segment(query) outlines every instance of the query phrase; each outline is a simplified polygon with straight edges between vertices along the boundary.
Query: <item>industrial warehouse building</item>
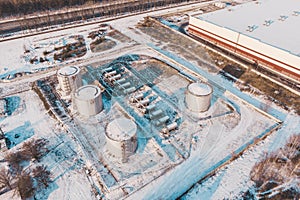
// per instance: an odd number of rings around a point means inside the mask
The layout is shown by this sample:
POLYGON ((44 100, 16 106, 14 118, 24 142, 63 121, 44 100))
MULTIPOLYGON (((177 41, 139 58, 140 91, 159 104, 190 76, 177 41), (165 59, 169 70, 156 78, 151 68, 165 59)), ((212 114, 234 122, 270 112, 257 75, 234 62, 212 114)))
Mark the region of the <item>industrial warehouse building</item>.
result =
POLYGON ((269 69, 286 77, 300 82, 300 50, 299 46, 300 42, 300 1, 288 0, 266 0, 264 1, 255 1, 237 6, 230 7, 196 17, 190 16, 188 31, 192 34, 234 53, 255 63, 265 66, 269 69))

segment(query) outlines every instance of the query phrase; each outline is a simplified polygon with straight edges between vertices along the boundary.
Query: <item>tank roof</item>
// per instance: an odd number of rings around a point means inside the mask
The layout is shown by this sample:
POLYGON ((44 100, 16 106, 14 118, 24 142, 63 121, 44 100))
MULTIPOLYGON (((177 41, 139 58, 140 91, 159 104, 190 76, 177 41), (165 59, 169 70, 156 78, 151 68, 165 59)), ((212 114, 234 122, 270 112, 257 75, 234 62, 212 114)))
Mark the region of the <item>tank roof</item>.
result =
POLYGON ((83 100, 88 100, 93 99, 99 95, 100 95, 101 92, 99 87, 94 85, 86 85, 81 87, 76 90, 75 97, 83 100))
POLYGON ((79 72, 79 68, 74 66, 66 66, 68 67, 64 67, 60 69, 59 69, 57 73, 60 75, 65 76, 69 76, 77 74, 79 72))
POLYGON ((212 93, 212 87, 209 85, 205 83, 193 83, 188 86, 189 93, 190 92, 195 95, 198 96, 204 96, 208 95, 212 93))
POLYGON ((108 124, 106 131, 107 136, 111 139, 117 141, 123 141, 127 140, 131 138, 136 135, 137 128, 136 124, 131 120, 124 117, 122 117, 114 120, 108 124))

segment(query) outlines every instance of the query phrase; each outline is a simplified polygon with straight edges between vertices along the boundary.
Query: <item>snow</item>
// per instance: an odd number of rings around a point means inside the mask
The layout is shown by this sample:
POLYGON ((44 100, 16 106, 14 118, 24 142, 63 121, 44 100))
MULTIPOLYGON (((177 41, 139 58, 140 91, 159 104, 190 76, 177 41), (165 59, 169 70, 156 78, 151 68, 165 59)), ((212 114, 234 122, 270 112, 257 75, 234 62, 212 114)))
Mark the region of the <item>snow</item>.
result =
POLYGON ((62 75, 69 76, 73 75, 79 71, 80 70, 76 67, 72 66, 68 67, 65 67, 58 70, 58 74, 62 75))
MULTIPOLYGON (((21 141, 35 139, 44 138, 49 141, 47 147, 50 151, 47 155, 43 157, 40 164, 44 164, 51 172, 55 182, 51 183, 48 189, 40 191, 36 194, 37 199, 93 199, 91 184, 83 172, 84 168, 80 161, 80 156, 77 152, 77 147, 72 140, 55 120, 49 116, 44 108, 42 103, 36 93, 31 90, 20 93, 15 97, 19 97, 20 105, 10 116, 6 116, 0 123, 0 125, 6 137, 13 136, 13 137, 14 144, 9 147, 12 149, 7 151, 14 151, 22 146, 21 141), (14 137, 17 134, 21 136, 17 138, 14 137)), ((8 197, 9 193, 0 196, 1 199, 11 199, 5 197, 8 197)), ((3 155, 3 152, 1 152, 1 159, 3 155)), ((1 167, 4 165, 1 162, 1 167)), ((30 167, 35 164, 30 164, 30 167)))
POLYGON ((222 27, 225 27, 240 33, 244 34, 262 41, 263 42, 278 47, 294 54, 295 55, 300 55, 299 45, 300 41, 299 34, 300 36, 300 16, 295 14, 294 12, 299 11, 300 5, 300 1, 288 0, 283 1, 281 0, 264 0, 260 1, 255 1, 236 6, 229 7, 221 10, 201 15, 200 18, 222 27), (256 26, 255 30, 251 32, 247 31, 249 26, 256 26), (281 16, 287 16, 285 20, 280 19, 281 16), (265 25, 267 20, 271 23, 269 25, 265 25))
POLYGON ((82 169, 80 170, 72 170, 63 175, 62 177, 55 182, 57 185, 57 189, 55 190, 51 193, 50 194, 48 198, 49 200, 53 199, 63 199, 68 200, 66 199, 87 200, 91 200, 93 195, 90 186, 89 188, 89 183, 84 171, 82 169))
MULTIPOLYGON (((90 32, 94 31, 99 29, 99 24, 91 25, 70 29, 54 32, 41 34, 8 41, 1 41, 0 46, 1 57, 6 59, 0 59, 0 79, 10 79, 14 78, 15 74, 20 73, 30 73, 28 74, 44 71, 48 69, 60 67, 60 66, 71 65, 75 62, 82 62, 95 57, 100 57, 102 60, 104 52, 100 52, 95 53, 91 52, 90 43, 94 41, 88 37, 90 32), (87 53, 81 57, 77 58, 73 58, 62 62, 57 60, 53 60, 54 51, 53 53, 53 48, 62 46, 68 43, 72 43, 78 41, 74 38, 77 36, 83 36, 85 42, 87 47, 87 53), (48 61, 41 62, 39 58, 43 58, 46 57, 48 61), (34 58, 38 59, 32 63, 30 63, 30 59, 34 58), (46 55, 43 55, 45 51, 50 52, 46 55)), ((130 43, 123 43, 116 40, 114 38, 108 37, 109 39, 116 41, 117 45, 110 50, 104 51, 107 53, 133 45, 130 43)))
POLYGON ((204 96, 208 95, 212 93, 212 88, 206 84, 204 83, 193 83, 188 86, 189 91, 198 96, 204 96))
MULTIPOLYGON (((167 199, 176 197, 182 193, 194 182, 221 165, 227 162, 231 158, 232 153, 237 154, 241 152, 250 145, 255 137, 261 138, 271 130, 278 126, 277 121, 264 115, 261 115, 255 108, 244 103, 244 101, 238 98, 230 92, 232 91, 240 95, 240 94, 233 89, 232 83, 227 82, 219 77, 215 77, 211 80, 215 80, 214 87, 217 87, 217 84, 221 84, 227 86, 226 88, 229 92, 220 91, 220 85, 216 90, 215 98, 221 98, 226 99, 227 102, 236 102, 233 107, 237 107, 237 110, 241 117, 240 121, 235 125, 237 126, 230 127, 231 119, 226 117, 220 119, 217 117, 207 121, 201 122, 198 122, 205 128, 202 130, 195 125, 187 127, 188 132, 199 138, 199 142, 192 146, 193 150, 190 154, 190 157, 185 155, 181 148, 179 148, 180 143, 172 143, 183 156, 187 158, 184 162, 177 166, 172 170, 150 183, 150 186, 143 188, 139 192, 132 194, 131 199, 137 198, 138 195, 143 195, 143 198, 148 199, 165 198, 167 199), (172 194, 164 192, 172 188, 172 194), (181 177, 185 177, 185 180, 181 180, 181 177), (179 181, 181 185, 176 185, 179 181)), ((195 70, 198 69, 185 61, 183 66, 189 66, 195 70)), ((172 156, 172 152, 166 148, 163 148, 171 158, 172 156)), ((177 60, 184 61, 173 55, 171 58, 177 60)), ((178 136, 176 138, 187 138, 190 136, 178 136)), ((181 129, 179 132, 183 134, 186 132, 181 129)), ((232 117, 233 121, 237 117, 232 117)), ((184 98, 182 94, 180 98, 184 98)), ((171 54, 164 54, 168 56, 171 54)))
POLYGON ((90 85, 86 85, 81 87, 76 91, 75 96, 76 94, 76 98, 84 100, 89 100, 94 99, 98 96, 101 95, 100 92, 100 88, 96 87, 98 86, 90 85))
POLYGON ((190 189, 188 193, 184 195, 182 199, 190 200, 195 199, 220 199, 227 198, 231 199, 234 197, 240 197, 241 192, 247 191, 253 184, 249 177, 254 164, 264 157, 266 152, 272 152, 277 150, 284 145, 287 140, 291 135, 300 133, 296 131, 300 129, 300 120, 299 116, 292 113, 290 113, 287 118, 282 127, 279 131, 275 132, 259 143, 245 151, 242 156, 217 172, 215 176, 209 178, 200 184, 198 183, 190 189))
POLYGON ((6 200, 21 200, 21 198, 15 194, 16 193, 12 190, 9 191, 1 195, 0 196, 1 199, 6 200))
POLYGON ((16 69, 22 67, 23 67, 24 63, 20 63, 21 59, 21 54, 22 56, 24 52, 23 45, 25 41, 25 39, 21 40, 13 40, 9 41, 1 42, 0 49, 1 54, 0 65, 0 72, 3 73, 7 73, 5 72, 12 69, 10 68, 16 69))
POLYGON ((135 123, 129 119, 125 118, 118 118, 120 119, 115 119, 115 120, 108 124, 107 129, 106 128, 109 137, 114 140, 117 141, 123 141, 128 140, 134 136, 135 136, 137 129, 137 127, 135 123))
MULTIPOLYGON (((155 44, 149 44, 147 45, 151 47, 155 50, 159 52, 173 60, 174 60, 186 69, 187 69, 201 76, 203 80, 207 80, 213 87, 215 92, 220 93, 222 93, 227 90, 252 105, 262 110, 266 107, 266 103, 260 100, 253 97, 249 94, 247 94, 242 92, 237 88, 229 81, 218 74, 216 75, 211 74, 204 70, 200 68, 185 60, 179 56, 172 53, 164 50, 159 47, 154 45, 155 44)), ((268 113, 272 116, 282 121, 284 121, 286 114, 275 108, 271 105, 268 110, 267 113, 268 113)))
POLYGON ((15 146, 29 138, 34 135, 34 131, 32 127, 30 122, 26 121, 24 124, 12 130, 5 133, 4 136, 6 140, 7 148, 10 149, 15 146))
POLYGON ((8 96, 10 97, 6 97, 2 100, 6 103, 3 105, 4 111, 3 109, 4 113, 5 113, 10 116, 11 115, 19 108, 20 104, 20 97, 16 96, 8 96))

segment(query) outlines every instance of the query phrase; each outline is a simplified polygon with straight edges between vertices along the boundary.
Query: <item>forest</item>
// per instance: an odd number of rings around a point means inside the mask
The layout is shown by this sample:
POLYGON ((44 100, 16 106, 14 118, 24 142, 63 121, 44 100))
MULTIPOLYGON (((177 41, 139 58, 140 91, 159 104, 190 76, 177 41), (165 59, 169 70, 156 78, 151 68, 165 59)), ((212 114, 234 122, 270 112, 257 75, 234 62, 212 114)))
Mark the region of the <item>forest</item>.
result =
MULTIPOLYGON (((66 1, 50 0, 0 0, 0 19, 10 19, 8 20, 0 20, 0 36, 9 36, 11 33, 26 30, 36 30, 58 25, 67 25, 77 21, 84 21, 95 18, 115 17, 119 17, 123 15, 143 12, 168 6, 172 6, 183 3, 199 2, 196 0, 107 0, 103 1, 87 0, 70 0, 66 1)), ((208 0, 201 0, 206 1, 208 0)))
POLYGON ((0 0, 0 14, 1 18, 5 17, 14 16, 21 16, 38 12, 49 11, 53 11, 58 10, 64 8, 76 7, 85 6, 94 6, 98 5, 98 6, 110 4, 114 5, 119 4, 117 5, 128 4, 132 4, 136 5, 136 3, 146 6, 161 6, 175 3, 186 2, 190 2, 187 0, 165 0, 167 1, 159 0, 139 0, 141 1, 135 0, 102 0, 99 1, 95 0, 68 0, 64 1, 58 0, 0 0))
POLYGON ((1 17, 5 17, 15 15, 23 15, 30 14, 35 12, 60 9, 65 7, 69 7, 82 5, 90 3, 95 3, 98 1, 90 0, 68 0, 64 1, 58 0, 0 0, 0 15, 1 17))
POLYGON ((266 154, 264 158, 259 162, 255 164, 251 171, 251 179, 254 183, 254 187, 250 188, 245 194, 243 199, 265 199, 280 200, 284 199, 286 200, 290 199, 292 200, 300 198, 300 193, 299 188, 300 182, 299 178, 300 174, 300 134, 295 134, 289 138, 285 146, 277 150, 277 151, 266 154))

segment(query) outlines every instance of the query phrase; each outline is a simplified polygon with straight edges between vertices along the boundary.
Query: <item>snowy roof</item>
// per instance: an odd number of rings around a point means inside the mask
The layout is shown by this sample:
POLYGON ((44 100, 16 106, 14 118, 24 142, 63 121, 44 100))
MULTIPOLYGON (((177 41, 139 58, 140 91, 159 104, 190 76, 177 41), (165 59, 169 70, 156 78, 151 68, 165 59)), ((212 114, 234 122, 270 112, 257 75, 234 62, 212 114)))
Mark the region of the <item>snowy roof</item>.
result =
POLYGON ((189 93, 190 92, 195 95, 198 96, 204 96, 208 95, 212 93, 212 88, 208 84, 202 83, 193 83, 188 86, 189 93))
POLYGON ((136 124, 131 120, 123 117, 121 118, 116 119, 108 124, 106 131, 107 136, 111 139, 117 141, 124 141, 130 139, 135 136, 137 129, 137 128, 136 124))
POLYGON ((74 66, 66 66, 68 67, 64 67, 60 69, 59 69, 57 73, 60 75, 64 76, 68 76, 73 75, 79 72, 79 68, 74 66))
POLYGON ((94 85, 86 85, 84 86, 83 86, 77 89, 75 94, 76 98, 78 98, 84 100, 90 100, 96 98, 99 94, 100 96, 100 88, 94 85))
POLYGON ((268 44, 285 50, 300 57, 300 50, 299 46, 300 42, 300 1, 292 0, 263 0, 261 1, 256 1, 243 4, 236 6, 228 7, 224 9, 209 13, 200 16, 201 19, 212 23, 235 31, 262 41, 263 42, 268 44))

